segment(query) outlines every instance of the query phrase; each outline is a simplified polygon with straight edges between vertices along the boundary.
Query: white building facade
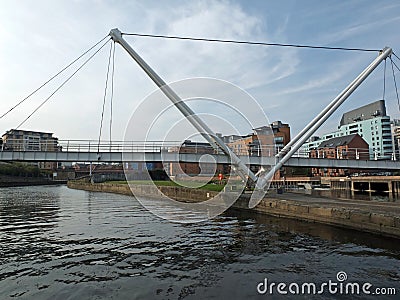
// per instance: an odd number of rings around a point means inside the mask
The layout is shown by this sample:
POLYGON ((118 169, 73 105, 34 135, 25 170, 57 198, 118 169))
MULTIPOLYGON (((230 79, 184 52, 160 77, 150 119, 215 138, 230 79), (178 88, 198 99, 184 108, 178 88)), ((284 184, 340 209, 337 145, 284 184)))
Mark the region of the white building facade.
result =
POLYGON ((301 153, 308 155, 312 149, 316 149, 322 142, 332 138, 350 135, 357 133, 368 143, 369 147, 370 159, 393 159, 394 151, 394 147, 392 139, 391 119, 386 113, 386 109, 384 100, 377 101, 350 111, 343 114, 338 130, 324 135, 320 138, 314 137, 302 146, 301 153))

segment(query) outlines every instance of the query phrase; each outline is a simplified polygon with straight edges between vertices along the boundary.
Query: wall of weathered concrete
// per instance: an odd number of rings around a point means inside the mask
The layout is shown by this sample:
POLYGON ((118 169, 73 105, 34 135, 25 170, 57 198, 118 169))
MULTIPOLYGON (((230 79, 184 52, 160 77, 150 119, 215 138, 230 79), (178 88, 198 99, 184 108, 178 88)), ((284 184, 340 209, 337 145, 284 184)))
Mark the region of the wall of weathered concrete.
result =
MULTIPOLYGON (((362 210, 356 209, 345 208, 332 204, 328 202, 322 206, 317 206, 312 204, 302 203, 297 201, 268 198, 264 199, 255 209, 248 209, 249 194, 243 194, 235 203, 232 207, 233 209, 246 210, 274 216, 327 224, 347 228, 393 237, 400 238, 400 216, 378 213, 370 211, 366 207, 362 210)), ((165 186, 159 187, 159 190, 149 185, 136 185, 134 194, 157 198, 160 192, 172 198, 183 201, 203 201, 216 195, 218 193, 202 190, 198 190, 186 188, 165 186)), ((127 184, 110 184, 106 183, 98 184, 93 184, 77 181, 68 181, 68 187, 77 189, 133 195, 127 184)))
POLYGON ((161 193, 167 196, 177 200, 188 202, 199 202, 204 201, 218 194, 217 192, 208 191, 188 188, 169 186, 161 186, 157 188, 151 185, 138 185, 132 186, 132 191, 128 184, 123 184, 101 183, 93 184, 83 181, 77 180, 75 181, 68 181, 68 188, 87 190, 88 191, 97 191, 102 192, 115 193, 127 195, 132 195, 132 194, 150 197, 150 198, 154 197, 157 198, 161 193))
MULTIPOLYGON (((323 206, 316 206, 295 201, 269 198, 264 200, 254 209, 256 212, 276 216, 321 223, 368 232, 380 234, 386 236, 400 238, 400 216, 372 212, 367 210, 362 210, 345 208, 334 205, 327 204, 323 206)), ((249 195, 244 195, 235 203, 234 207, 242 209, 249 210, 247 206, 249 195)))

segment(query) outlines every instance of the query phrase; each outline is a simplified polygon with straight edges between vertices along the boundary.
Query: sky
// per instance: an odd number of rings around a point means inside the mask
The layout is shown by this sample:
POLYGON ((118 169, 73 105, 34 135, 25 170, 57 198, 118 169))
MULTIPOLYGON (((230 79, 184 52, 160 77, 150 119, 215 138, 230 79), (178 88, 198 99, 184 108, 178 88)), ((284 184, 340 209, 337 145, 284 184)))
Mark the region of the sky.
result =
MULTIPOLYGON (((108 34, 112 28, 118 28, 123 32, 280 43, 376 49, 389 46, 400 55, 400 41, 398 31, 400 27, 400 2, 396 0, 374 1, 314 1, 308 0, 294 1, 146 1, 62 0, 56 1, 0 0, 0 116, 86 50, 108 34)), ((281 120, 291 126, 293 137, 331 101, 377 56, 376 52, 331 51, 308 49, 210 43, 125 36, 126 40, 167 83, 199 77, 212 78, 231 83, 251 95, 259 104, 254 110, 262 109, 269 121, 281 120)), ((76 139, 98 139, 110 45, 107 44, 99 53, 23 125, 20 129, 52 132, 61 140, 76 139)), ((122 140, 129 120, 133 115, 139 131, 142 117, 145 121, 152 113, 135 114, 143 101, 150 101, 147 97, 155 91, 155 85, 121 47, 116 45, 112 133, 112 140, 122 140)), ((321 134, 337 129, 341 113, 383 98, 384 69, 382 64, 317 132, 321 134)), ((47 86, 9 114, 0 120, 0 133, 15 127, 55 90, 73 70, 47 86)), ((393 118, 400 118, 390 62, 386 70, 386 92, 385 97, 388 114, 393 118)), ((107 97, 102 138, 109 139, 110 104, 107 97)), ((206 101, 191 107, 205 113, 216 114, 211 103, 206 101)), ((163 123, 168 127, 169 122, 179 123, 180 115, 175 112, 163 123)), ((247 118, 254 124, 265 121, 250 112, 247 118)), ((156 99, 150 107, 155 114, 162 108, 156 99)), ((212 129, 227 134, 233 133, 218 127, 212 123, 212 129)), ((400 87, 400 75, 396 70, 397 79, 400 87)), ((400 61, 393 58, 399 67, 400 61)))

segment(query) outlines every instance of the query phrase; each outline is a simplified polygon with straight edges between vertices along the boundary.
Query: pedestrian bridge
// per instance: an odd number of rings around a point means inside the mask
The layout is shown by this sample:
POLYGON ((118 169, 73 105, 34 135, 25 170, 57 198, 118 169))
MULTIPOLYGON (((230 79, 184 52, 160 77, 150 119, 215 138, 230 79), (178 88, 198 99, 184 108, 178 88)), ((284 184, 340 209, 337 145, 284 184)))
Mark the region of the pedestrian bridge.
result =
MULTIPOLYGON (((66 141, 59 141, 57 145, 42 143, 21 144, 17 147, 15 143, 12 150, 4 144, 0 152, 0 161, 6 162, 11 161, 40 162, 90 162, 109 163, 132 162, 182 162, 230 164, 230 158, 220 150, 196 143, 188 147, 179 142, 161 142, 157 141, 135 142, 120 141, 114 142, 101 142, 95 141, 70 140, 66 141)), ((283 165, 293 167, 339 168, 349 169, 400 170, 400 162, 392 160, 364 160, 360 159, 363 149, 349 149, 345 156, 337 155, 338 159, 330 159, 322 157, 310 158, 308 153, 298 151, 283 165)), ((263 146, 262 148, 254 150, 250 153, 235 153, 246 165, 275 165, 277 161, 274 154, 281 150, 273 146, 263 146)))

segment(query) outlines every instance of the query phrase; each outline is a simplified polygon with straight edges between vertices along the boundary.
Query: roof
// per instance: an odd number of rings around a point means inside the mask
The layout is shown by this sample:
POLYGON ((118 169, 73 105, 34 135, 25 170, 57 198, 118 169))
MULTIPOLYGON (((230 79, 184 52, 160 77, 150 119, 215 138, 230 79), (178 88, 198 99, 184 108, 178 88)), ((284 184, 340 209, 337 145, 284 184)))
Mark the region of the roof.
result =
POLYGON ((360 121, 371 119, 377 117, 383 117, 387 116, 386 112, 385 101, 383 100, 379 100, 368 104, 352 110, 343 114, 340 122, 340 126, 345 125, 351 124, 355 122, 360 121))
POLYGON ((319 148, 335 148, 339 146, 343 146, 349 144, 355 137, 360 135, 356 134, 350 134, 352 135, 348 135, 339 137, 332 138, 328 140, 322 142, 318 147, 319 148))
POLYGON ((7 131, 1 136, 4 136, 8 134, 11 134, 15 132, 34 133, 41 134, 46 134, 53 135, 54 133, 49 132, 45 132, 30 130, 13 129, 11 129, 7 131))
POLYGON ((185 140, 183 144, 182 143, 181 147, 184 146, 189 146, 206 147, 213 147, 207 142, 198 142, 189 140, 185 140))

